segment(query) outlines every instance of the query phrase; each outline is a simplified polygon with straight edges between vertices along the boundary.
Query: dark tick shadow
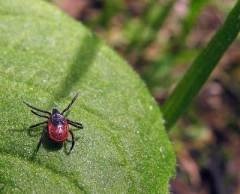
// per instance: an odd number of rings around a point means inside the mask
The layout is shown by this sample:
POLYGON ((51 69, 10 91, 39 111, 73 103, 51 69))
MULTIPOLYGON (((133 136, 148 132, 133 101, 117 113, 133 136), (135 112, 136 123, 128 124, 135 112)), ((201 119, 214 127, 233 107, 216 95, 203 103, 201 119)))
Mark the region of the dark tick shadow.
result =
MULTIPOLYGON (((59 150, 63 148, 63 152, 64 151, 66 155, 68 155, 70 154, 69 149, 70 146, 72 142, 73 141, 67 140, 64 142, 56 142, 51 139, 50 139, 46 128, 44 131, 42 128, 42 135, 43 133, 42 139, 41 136, 41 134, 39 134, 39 141, 40 139, 41 137, 41 144, 39 146, 36 141, 36 146, 30 158, 33 160, 35 159, 39 150, 39 149, 43 149, 43 148, 49 152, 59 151, 59 150)), ((81 129, 77 129, 73 128, 72 131, 80 130, 81 129)), ((75 141, 78 141, 79 137, 75 137, 75 141)), ((32 133, 29 133, 29 136, 35 136, 37 135, 32 135, 32 133)))
POLYGON ((56 142, 51 140, 49 137, 47 132, 45 132, 42 139, 42 144, 41 144, 43 148, 44 148, 49 151, 56 151, 60 150, 63 146, 63 143, 56 142))
MULTIPOLYGON (((81 40, 81 44, 72 62, 69 66, 68 70, 64 79, 59 82, 59 84, 58 91, 57 89, 54 93, 52 103, 54 100, 59 101, 69 95, 74 85, 82 79, 85 73, 86 74, 87 73, 90 67, 93 63, 95 59, 100 45, 100 41, 93 35, 86 35, 81 40)), ((74 91, 75 93, 78 91, 74 91)))
MULTIPOLYGON (((41 139, 41 144, 39 145, 36 144, 35 150, 34 151, 31 156, 31 160, 34 160, 36 157, 39 150, 44 148, 46 150, 49 152, 54 152, 59 150, 63 148, 64 143, 62 142, 56 142, 50 139, 47 131, 45 129, 43 132, 43 135, 41 139)), ((66 153, 65 151, 65 147, 64 150, 65 154, 66 153)), ((39 138, 41 137, 40 135, 39 138)))

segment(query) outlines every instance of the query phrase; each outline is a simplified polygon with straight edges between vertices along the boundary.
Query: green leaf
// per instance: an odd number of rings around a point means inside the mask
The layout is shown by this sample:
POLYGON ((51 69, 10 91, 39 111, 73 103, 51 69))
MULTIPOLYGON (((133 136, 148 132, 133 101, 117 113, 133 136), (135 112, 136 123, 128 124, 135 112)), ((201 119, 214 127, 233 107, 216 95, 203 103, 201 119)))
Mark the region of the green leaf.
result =
POLYGON ((123 60, 79 23, 71 19, 46 2, 33 0, 0 0, 0 108, 0 191, 6 193, 161 193, 168 193, 168 181, 174 175, 175 163, 175 158, 171 144, 164 129, 162 116, 155 102, 140 79, 123 60), (41 147, 38 153, 33 155, 41 134, 42 128, 37 128, 33 137, 28 134, 28 126, 43 120, 31 114, 30 110, 22 103, 23 99, 40 108, 50 110, 53 106, 57 106, 62 110, 79 90, 79 96, 68 117, 73 120, 82 122, 84 126, 83 130, 74 131, 77 141, 73 151, 70 155, 66 155, 63 149, 55 150, 41 147))
POLYGON ((239 0, 231 11, 224 24, 218 31, 211 40, 205 49, 200 53, 182 79, 176 87, 166 102, 163 107, 164 118, 166 119, 166 128, 170 130, 170 127, 174 125, 177 120, 183 113, 191 102, 194 97, 195 97, 214 69, 225 52, 238 35, 240 28, 240 1, 239 0))

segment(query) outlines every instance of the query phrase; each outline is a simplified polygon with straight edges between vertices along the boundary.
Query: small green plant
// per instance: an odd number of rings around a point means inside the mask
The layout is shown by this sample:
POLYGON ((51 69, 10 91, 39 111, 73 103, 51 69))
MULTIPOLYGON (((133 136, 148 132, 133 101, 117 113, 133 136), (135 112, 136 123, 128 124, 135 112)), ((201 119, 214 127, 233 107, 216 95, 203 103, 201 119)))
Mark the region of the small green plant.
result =
POLYGON ((199 55, 194 61, 192 65, 186 73, 183 78, 177 86, 163 107, 163 113, 166 120, 166 126, 168 130, 171 127, 183 113, 191 102, 194 97, 199 91, 210 75, 214 68, 218 63, 221 58, 227 49, 235 39, 239 33, 240 27, 240 2, 238 1, 226 20, 224 24, 215 35, 212 39, 207 46, 199 55))

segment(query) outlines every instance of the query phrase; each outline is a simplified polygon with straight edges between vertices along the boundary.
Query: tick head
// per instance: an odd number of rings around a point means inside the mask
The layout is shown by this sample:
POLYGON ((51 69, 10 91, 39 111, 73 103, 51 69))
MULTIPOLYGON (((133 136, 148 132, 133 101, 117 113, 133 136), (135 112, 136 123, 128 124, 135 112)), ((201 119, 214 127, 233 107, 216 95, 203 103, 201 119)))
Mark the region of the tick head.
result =
POLYGON ((57 108, 53 108, 52 111, 52 115, 56 114, 60 114, 60 113, 57 108))
POLYGON ((57 110, 59 109, 53 108, 52 111, 51 120, 54 125, 56 125, 63 124, 65 119, 64 118, 63 114, 62 116, 61 113, 57 110))

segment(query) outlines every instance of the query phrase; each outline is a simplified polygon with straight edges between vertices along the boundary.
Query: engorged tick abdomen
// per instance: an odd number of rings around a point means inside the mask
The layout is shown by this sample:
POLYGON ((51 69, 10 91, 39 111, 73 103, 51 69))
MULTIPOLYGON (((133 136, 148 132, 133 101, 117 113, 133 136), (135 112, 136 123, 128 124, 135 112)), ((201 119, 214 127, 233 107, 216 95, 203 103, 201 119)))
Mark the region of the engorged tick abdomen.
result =
POLYGON ((50 119, 48 122, 48 132, 50 139, 54 140, 52 141, 60 142, 64 142, 68 137, 69 126, 66 120, 65 119, 63 123, 58 123, 60 124, 54 125, 51 121, 50 119))

